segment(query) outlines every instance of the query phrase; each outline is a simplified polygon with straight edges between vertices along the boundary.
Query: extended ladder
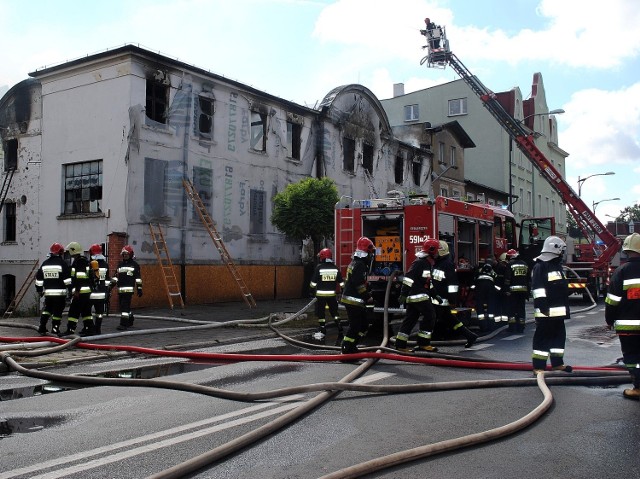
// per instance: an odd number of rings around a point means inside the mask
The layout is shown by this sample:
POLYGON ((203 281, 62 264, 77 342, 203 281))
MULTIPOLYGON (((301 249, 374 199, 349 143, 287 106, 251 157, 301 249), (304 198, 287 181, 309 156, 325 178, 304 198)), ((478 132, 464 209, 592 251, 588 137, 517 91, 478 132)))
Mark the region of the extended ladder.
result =
POLYGON ((38 259, 34 264, 32 269, 21 286, 19 290, 14 297, 3 314, 2 318, 5 319, 10 317, 15 311, 26 294, 28 289, 34 281, 40 263, 38 259))
POLYGON ((159 224, 155 225, 151 223, 149 225, 155 253, 161 269, 167 295, 171 308, 174 309, 174 297, 178 296, 181 307, 184 308, 184 304, 177 279, 175 273, 167 248, 166 242, 161 228, 159 224))
POLYGON ((218 232, 199 195, 196 191, 192 183, 187 179, 183 179, 183 184, 188 196, 191 200, 202 222, 207 229, 211 238, 221 257, 240 289, 244 300, 249 307, 255 307, 256 303, 254 299, 240 275, 227 250, 218 232))

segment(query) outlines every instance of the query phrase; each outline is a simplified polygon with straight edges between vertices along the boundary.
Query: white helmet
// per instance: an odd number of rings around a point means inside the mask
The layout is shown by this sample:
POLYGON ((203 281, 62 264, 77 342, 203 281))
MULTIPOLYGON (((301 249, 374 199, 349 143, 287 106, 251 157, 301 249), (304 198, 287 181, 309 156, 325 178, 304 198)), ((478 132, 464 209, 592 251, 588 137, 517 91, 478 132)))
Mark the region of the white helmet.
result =
POLYGON ((550 236, 545 239, 541 252, 541 254, 535 259, 539 259, 543 261, 549 261, 555 258, 562 257, 566 250, 566 243, 560 238, 556 236, 550 236))
POLYGON ((441 257, 448 255, 450 252, 448 243, 440 239, 439 243, 438 256, 441 257))
POLYGON ((622 247, 623 251, 632 251, 640 254, 640 234, 634 232, 630 235, 626 237, 623 243, 622 247))

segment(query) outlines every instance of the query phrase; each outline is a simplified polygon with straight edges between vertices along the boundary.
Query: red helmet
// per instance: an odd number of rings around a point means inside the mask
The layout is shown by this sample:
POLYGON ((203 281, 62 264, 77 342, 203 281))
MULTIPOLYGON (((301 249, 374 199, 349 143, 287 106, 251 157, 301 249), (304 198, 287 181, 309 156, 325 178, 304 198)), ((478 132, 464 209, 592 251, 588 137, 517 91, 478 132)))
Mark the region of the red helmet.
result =
POLYGON ((102 248, 100 244, 94 244, 90 246, 89 251, 89 252, 91 256, 98 255, 102 254, 102 248))
POLYGON ((63 245, 59 243, 56 242, 51 245, 50 249, 50 253, 54 255, 61 255, 64 253, 65 249, 63 245))
POLYGON ((375 248, 373 243, 369 238, 363 236, 363 237, 359 238, 356 245, 356 249, 364 252, 369 253, 373 252, 375 248))
POLYGON ((125 245, 122 250, 121 253, 121 255, 127 253, 132 259, 134 255, 134 252, 133 248, 129 245, 125 245))
POLYGON ((507 258, 512 259, 512 258, 516 258, 518 256, 518 252, 514 249, 509 249, 506 253, 507 258))
POLYGON ((425 255, 436 257, 440 245, 438 240, 432 238, 424 241, 423 243, 421 252, 425 255))
POLYGON ((332 253, 330 249, 326 248, 323 248, 318 254, 318 258, 322 261, 329 259, 332 259, 332 253))

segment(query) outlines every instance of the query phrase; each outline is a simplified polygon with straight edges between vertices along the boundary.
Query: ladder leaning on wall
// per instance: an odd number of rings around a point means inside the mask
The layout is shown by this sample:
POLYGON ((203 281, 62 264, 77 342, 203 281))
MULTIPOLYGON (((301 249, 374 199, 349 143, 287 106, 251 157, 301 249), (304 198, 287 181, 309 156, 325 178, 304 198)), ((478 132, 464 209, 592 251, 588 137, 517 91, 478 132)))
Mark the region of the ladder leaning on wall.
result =
POLYGON ((226 248, 218 232, 199 195, 196 191, 192 183, 187 179, 183 178, 183 184, 188 196, 191 200, 203 224, 206 228, 211 238, 221 257, 240 289, 244 300, 249 307, 255 307, 256 303, 253 297, 244 281, 241 277, 226 248))
POLYGON ((150 223, 149 225, 155 253, 162 272, 166 292, 171 308, 174 309, 174 298, 178 296, 181 307, 184 308, 184 304, 183 300, 173 266, 168 252, 166 242, 160 224, 155 224, 150 223))
POLYGON ((21 286, 18 292, 17 292, 5 311, 4 312, 2 318, 5 319, 10 317, 15 311, 26 294, 28 289, 31 285, 35 279, 38 268, 40 263, 37 259, 30 272, 21 286))

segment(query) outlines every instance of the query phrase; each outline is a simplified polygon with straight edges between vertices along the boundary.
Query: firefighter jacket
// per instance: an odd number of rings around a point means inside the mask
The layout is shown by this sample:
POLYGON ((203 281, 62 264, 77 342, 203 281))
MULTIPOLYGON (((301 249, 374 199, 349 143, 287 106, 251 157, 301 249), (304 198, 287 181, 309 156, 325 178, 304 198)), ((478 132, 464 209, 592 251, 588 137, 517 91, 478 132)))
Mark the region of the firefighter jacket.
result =
POLYGON ((526 262, 519 258, 515 258, 510 260, 505 272, 504 283, 505 292, 518 293, 529 293, 530 289, 530 279, 529 268, 526 262))
POLYGON ((477 273, 474 279, 472 287, 478 296, 484 298, 489 297, 496 293, 496 286, 495 284, 496 274, 491 266, 485 264, 477 273))
POLYGON ((71 291, 71 271, 69 266, 61 256, 57 255, 51 255, 43 262, 36 273, 35 286, 38 293, 45 296, 67 296, 71 291))
POLYGON ((431 275, 431 295, 433 303, 437 305, 456 307, 458 299, 459 285, 454 265, 449 254, 437 258, 433 267, 431 275))
POLYGON ((415 303, 431 300, 428 289, 430 285, 431 273, 432 266, 427 257, 416 258, 405 275, 402 281, 402 286, 400 296, 406 297, 406 303, 415 303))
POLYGON ((95 255, 90 263, 91 269, 91 276, 93 284, 93 291, 91 295, 91 300, 104 300, 107 298, 111 280, 109 276, 109 267, 104 255, 95 255))
POLYGON ((133 294, 136 289, 140 294, 142 291, 142 281, 139 264, 131 258, 128 259, 121 261, 118 265, 116 272, 116 276, 111 279, 111 282, 118 287, 118 293, 133 294))
POLYGON ((628 262, 615 269, 610 282, 605 303, 605 319, 608 324, 615 327, 615 331, 619 334, 624 335, 640 335, 640 257, 631 257, 628 262))
POLYGON ((495 282, 496 288, 499 292, 504 293, 506 292, 505 283, 505 279, 507 268, 506 262, 500 261, 494 266, 495 275, 496 273, 495 282))
POLYGON ((81 255, 75 257, 72 263, 71 268, 72 291, 81 294, 90 294, 93 286, 90 268, 90 264, 86 257, 81 255))
POLYGON ((364 258, 354 257, 349 265, 347 269, 343 294, 341 298, 341 303, 365 308, 369 299, 372 298, 367 281, 368 266, 369 258, 367 257, 364 258))
POLYGON ((536 260, 533 270, 532 283, 532 290, 534 302, 534 317, 538 319, 542 318, 555 319, 568 319, 570 316, 568 301, 569 292, 568 283, 561 264, 562 258, 558 257, 549 261, 536 260))
POLYGON ((311 280, 310 283, 310 287, 316 289, 315 293, 316 297, 335 297, 339 286, 341 288, 345 287, 341 272, 335 264, 330 260, 326 260, 317 265, 311 280))

